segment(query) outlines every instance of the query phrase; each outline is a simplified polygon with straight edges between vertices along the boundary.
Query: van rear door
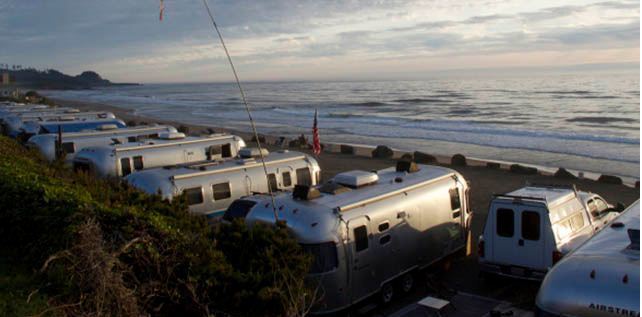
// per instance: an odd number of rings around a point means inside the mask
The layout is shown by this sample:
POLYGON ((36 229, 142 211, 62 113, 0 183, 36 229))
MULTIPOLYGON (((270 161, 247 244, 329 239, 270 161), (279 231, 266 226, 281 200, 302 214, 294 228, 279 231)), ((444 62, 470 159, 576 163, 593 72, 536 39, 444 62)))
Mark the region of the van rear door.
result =
POLYGON ((495 208, 494 227, 495 229, 492 249, 494 262, 510 265, 524 267, 545 269, 544 261, 545 241, 543 234, 543 221, 546 214, 544 207, 530 204, 504 203, 494 204, 495 208))

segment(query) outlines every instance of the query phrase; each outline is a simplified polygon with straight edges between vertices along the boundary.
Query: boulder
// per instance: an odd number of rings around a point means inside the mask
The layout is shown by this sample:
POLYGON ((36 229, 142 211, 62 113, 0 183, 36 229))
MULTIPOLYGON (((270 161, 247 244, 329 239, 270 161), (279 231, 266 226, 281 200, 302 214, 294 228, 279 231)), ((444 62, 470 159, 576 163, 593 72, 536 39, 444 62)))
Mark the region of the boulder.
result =
POLYGON ((413 161, 414 159, 413 154, 411 153, 404 153, 401 157, 400 159, 403 160, 409 161, 413 161))
POLYGON ((500 163, 494 162, 487 162, 486 167, 490 169, 500 169, 501 167, 500 163))
POLYGON ((514 164, 510 166, 510 171, 517 174, 530 175, 534 175, 538 173, 538 172, 537 168, 523 166, 519 164, 514 164))
POLYGON ((466 166, 467 164, 465 156, 461 154, 454 154, 451 160, 451 165, 456 166, 466 166))
POLYGON ((623 184, 622 178, 615 176, 603 174, 598 178, 598 182, 610 184, 615 184, 619 185, 623 184))
POLYGON ((415 151, 413 156, 414 156, 415 163, 416 162, 422 164, 436 164, 437 162, 437 158, 432 155, 418 151, 415 151))
POLYGON ((189 135, 189 127, 184 125, 180 125, 177 129, 177 131, 186 134, 184 135, 189 135))
MULTIPOLYGON (((258 138, 261 143, 265 143, 266 141, 266 139, 264 135, 259 134, 258 137, 258 138)), ((252 136, 251 141, 251 142, 255 142, 257 141, 255 136, 252 136)))
POLYGON ((340 146, 340 153, 343 154, 348 154, 353 155, 355 154, 355 150, 353 146, 342 144, 340 146))
POLYGON ((393 157, 394 153, 392 149, 387 146, 383 145, 378 145, 372 152, 372 157, 375 158, 379 158, 388 159, 393 157))
POLYGON ((573 174, 568 171, 564 168, 560 168, 555 172, 554 177, 558 178, 571 179, 577 179, 577 177, 573 174))

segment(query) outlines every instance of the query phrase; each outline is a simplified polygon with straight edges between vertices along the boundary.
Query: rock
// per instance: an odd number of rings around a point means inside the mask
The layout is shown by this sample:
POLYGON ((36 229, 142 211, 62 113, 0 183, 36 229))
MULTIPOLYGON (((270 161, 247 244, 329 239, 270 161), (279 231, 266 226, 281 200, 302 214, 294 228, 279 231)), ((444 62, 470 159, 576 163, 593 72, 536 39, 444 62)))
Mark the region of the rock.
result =
POLYGON ((296 148, 301 147, 301 144, 299 140, 297 139, 293 140, 292 140, 288 142, 288 147, 291 148, 296 148))
POLYGON ((437 158, 432 155, 418 151, 414 151, 414 158, 415 162, 422 164, 436 164, 437 162, 437 158))
POLYGON ((538 174, 538 170, 536 168, 523 166, 518 164, 514 164, 510 166, 510 171, 517 174, 532 175, 538 174))
POLYGON ((576 176, 565 169, 564 168, 560 168, 555 172, 554 177, 560 178, 571 179, 577 179, 577 177, 576 176))
POLYGON ((381 158, 388 159, 393 157, 394 153, 392 149, 387 146, 383 145, 378 145, 372 152, 372 157, 375 158, 381 158))
MULTIPOLYGON (((259 140, 261 143, 265 143, 266 141, 266 139, 264 135, 260 135, 260 133, 258 136, 259 140)), ((256 138, 254 135, 251 140, 251 142, 256 142, 256 138)))
POLYGON ((186 134, 184 135, 189 135, 189 127, 188 127, 184 125, 180 125, 177 129, 177 131, 186 134))
POLYGON ((340 147, 340 153, 343 154, 349 154, 354 155, 355 153, 355 148, 349 145, 341 144, 340 147))
POLYGON ((403 160, 409 161, 413 161, 414 159, 413 154, 411 153, 404 153, 401 157, 400 159, 403 160))
POLYGON ((500 169, 501 167, 500 163, 492 162, 487 162, 486 167, 490 169, 500 169))
POLYGON ((598 178, 598 182, 610 184, 615 184, 619 185, 623 184, 622 178, 615 176, 603 174, 598 178))
POLYGON ((465 156, 461 154, 454 154, 451 160, 451 165, 456 166, 466 166, 467 164, 465 156))

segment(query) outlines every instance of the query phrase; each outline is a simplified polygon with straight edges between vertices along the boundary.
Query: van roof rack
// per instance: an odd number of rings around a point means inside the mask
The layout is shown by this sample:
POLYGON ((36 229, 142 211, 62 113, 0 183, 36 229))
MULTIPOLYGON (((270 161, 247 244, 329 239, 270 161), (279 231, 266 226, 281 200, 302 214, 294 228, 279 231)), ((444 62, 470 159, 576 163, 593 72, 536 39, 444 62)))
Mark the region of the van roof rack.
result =
POLYGON ((538 183, 534 183, 526 182, 526 186, 531 187, 549 188, 570 189, 576 192, 577 192, 577 188, 575 184, 569 184, 571 185, 565 184, 556 184, 538 183))
POLYGON ((516 195, 500 194, 494 194, 493 197, 496 198, 504 198, 516 200, 534 200, 548 202, 546 198, 544 197, 521 196, 516 195))

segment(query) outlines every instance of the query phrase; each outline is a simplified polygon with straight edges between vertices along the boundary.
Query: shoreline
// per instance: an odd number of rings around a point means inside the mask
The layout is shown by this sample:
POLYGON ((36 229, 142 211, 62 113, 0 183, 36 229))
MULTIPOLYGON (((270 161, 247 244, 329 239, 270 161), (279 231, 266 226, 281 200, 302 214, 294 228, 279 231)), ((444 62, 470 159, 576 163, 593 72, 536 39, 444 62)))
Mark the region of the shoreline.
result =
MULTIPOLYGON (((178 121, 158 119, 137 114, 132 110, 108 104, 55 98, 53 100, 58 104, 63 104, 75 107, 81 110, 110 111, 127 123, 133 121, 138 124, 145 123, 159 123, 172 125, 178 128, 182 126, 188 128, 189 134, 207 133, 211 131, 228 133, 238 135, 248 141, 255 139, 252 133, 235 129, 187 123, 178 121)), ((511 165, 517 165, 537 169, 537 173, 546 176, 552 176, 561 168, 514 161, 497 160, 471 156, 465 156, 468 166, 480 166, 487 167, 491 165, 502 170, 510 170, 511 165)), ((342 142, 322 142, 324 152, 335 153, 341 153, 341 145, 354 148, 354 155, 364 157, 373 158, 371 153, 377 146, 365 144, 342 142)), ((614 176, 620 178, 625 186, 636 188, 639 184, 639 178, 621 175, 595 172, 572 168, 563 168, 580 179, 597 181, 602 174, 608 177, 614 176)), ((267 145, 272 146, 281 138, 285 138, 286 142, 294 140, 296 138, 259 133, 259 136, 264 137, 267 145)), ((433 156, 438 164, 445 165, 450 165, 452 156, 443 154, 421 152, 433 156)), ((388 146, 394 151, 393 159, 401 158, 405 154, 411 154, 415 151, 407 151, 388 146)))

